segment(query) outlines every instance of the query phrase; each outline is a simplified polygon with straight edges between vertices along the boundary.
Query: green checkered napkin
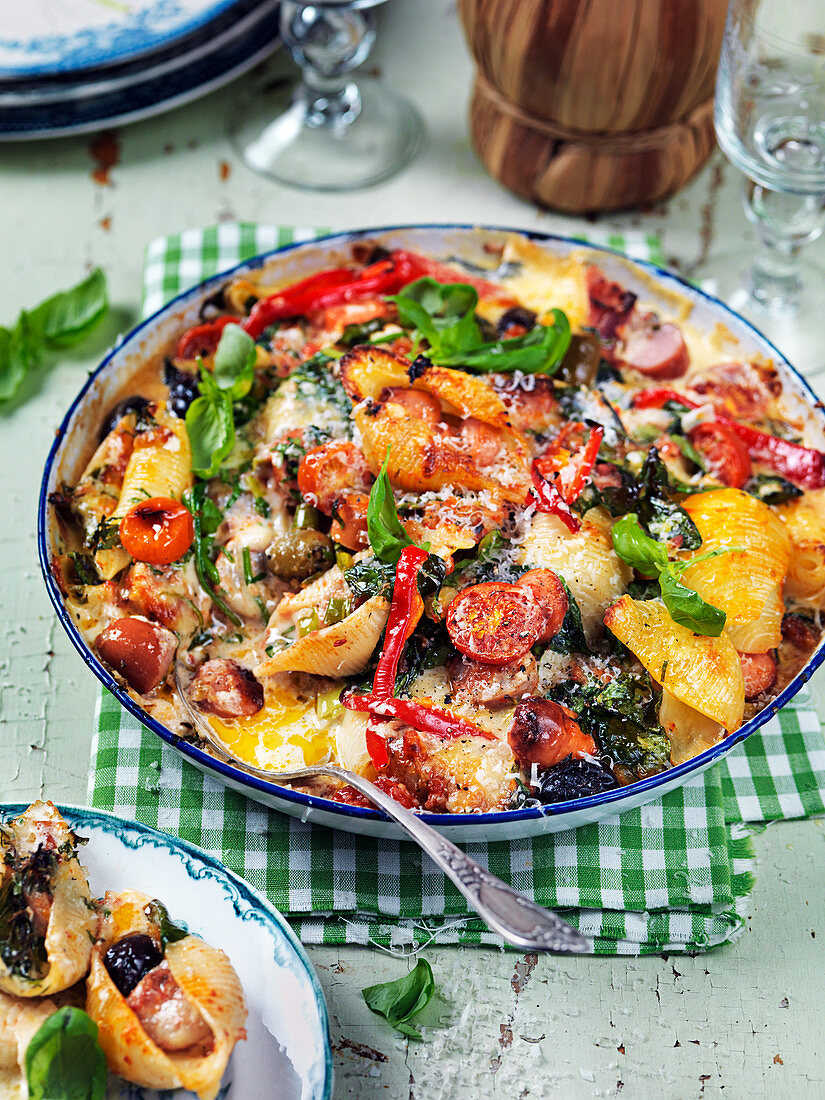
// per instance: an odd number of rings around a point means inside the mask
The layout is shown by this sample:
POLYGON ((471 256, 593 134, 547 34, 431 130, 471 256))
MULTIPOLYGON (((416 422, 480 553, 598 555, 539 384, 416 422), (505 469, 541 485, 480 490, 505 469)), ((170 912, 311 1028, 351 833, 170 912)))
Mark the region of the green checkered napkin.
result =
MULTIPOLYGON (((703 950, 728 941, 741 932, 754 869, 749 823, 825 813, 825 740, 806 690, 719 765, 659 800, 577 830, 521 840, 466 845, 473 858, 542 904, 560 911, 593 940, 596 954, 624 954, 703 950)), ((104 691, 101 702, 89 784, 90 803, 178 835, 210 851, 265 894, 289 918, 304 943, 371 943, 403 951, 430 942, 499 945, 501 940, 470 916, 464 899, 416 846, 314 827, 266 809, 208 778, 153 736, 104 691)), ((314 231, 230 224, 153 241, 146 252, 145 313, 152 312, 178 291, 259 252, 312 235, 314 231)), ((606 242, 640 258, 661 259, 656 239, 609 237, 606 242)))

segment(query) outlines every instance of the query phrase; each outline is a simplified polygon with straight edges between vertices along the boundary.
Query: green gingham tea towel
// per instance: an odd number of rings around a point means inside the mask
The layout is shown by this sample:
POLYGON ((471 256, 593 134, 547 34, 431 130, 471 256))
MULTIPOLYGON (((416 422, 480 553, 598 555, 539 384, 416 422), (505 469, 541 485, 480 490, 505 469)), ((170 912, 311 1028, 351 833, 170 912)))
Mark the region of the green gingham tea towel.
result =
MULTIPOLYGON (((733 939, 741 930, 754 867, 749 831, 742 823, 825 812, 825 741, 807 693, 803 694, 718 766, 654 803, 576 830, 523 840, 466 845, 474 858, 545 906, 560 910, 594 941, 594 951, 603 954, 701 950, 733 939)), ((312 826, 267 810, 205 776, 147 732, 105 691, 102 696, 90 778, 91 803, 176 834, 214 853, 272 899, 306 943, 373 943, 393 949, 409 949, 429 942, 500 945, 501 940, 470 916, 462 895, 412 844, 374 839, 312 826)), ((245 258, 295 239, 311 239, 314 231, 230 224, 152 242, 146 253, 145 313, 152 312, 178 291, 245 258)), ((609 238, 604 242, 640 258, 661 259, 656 238, 609 238)))

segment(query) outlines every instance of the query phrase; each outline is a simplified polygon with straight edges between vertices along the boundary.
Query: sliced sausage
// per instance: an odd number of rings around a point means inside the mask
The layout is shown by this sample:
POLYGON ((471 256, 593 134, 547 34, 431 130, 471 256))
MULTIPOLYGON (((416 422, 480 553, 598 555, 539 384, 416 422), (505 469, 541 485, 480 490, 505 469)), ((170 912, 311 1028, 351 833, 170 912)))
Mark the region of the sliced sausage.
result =
POLYGON ((172 664, 177 646, 177 638, 172 632, 159 625, 135 616, 127 616, 115 621, 98 636, 96 647, 101 658, 124 678, 135 691, 142 695, 147 694, 164 681, 172 664))
POLYGON ((409 417, 422 421, 433 429, 442 419, 441 405, 437 398, 430 394, 421 391, 403 387, 386 387, 380 394, 379 400, 381 404, 393 404, 402 406, 409 417))
POLYGON ((636 295, 628 291, 619 284, 608 279, 598 267, 592 265, 587 268, 587 287, 590 306, 589 310, 588 325, 597 331, 603 339, 610 340, 616 335, 618 329, 628 321, 636 302, 636 295))
POLYGON ((773 368, 750 363, 728 362, 711 366, 705 369, 700 377, 692 382, 692 389, 697 393, 709 398, 718 410, 739 419, 756 420, 767 415, 772 401, 781 391, 781 383, 773 368))
POLYGON ((367 529, 367 512, 369 501, 369 494, 361 492, 348 492, 335 499, 333 507, 333 520, 330 530, 330 537, 351 551, 366 548, 369 544, 367 529))
POLYGON ((783 617, 781 629, 783 639, 804 652, 811 652, 819 640, 819 635, 811 622, 803 616, 789 611, 783 617))
POLYGON ((516 708, 508 735, 508 743, 521 766, 536 764, 542 767, 552 767, 569 756, 577 758, 587 755, 596 755, 595 740, 582 730, 573 711, 553 701, 540 698, 533 698, 522 702, 516 708))
POLYGON ((169 1052, 184 1050, 212 1039, 212 1032, 199 1010, 186 996, 171 972, 168 962, 164 961, 147 973, 127 997, 126 1002, 138 1018, 145 1032, 160 1049, 169 1052))
POLYGON ((215 658, 207 661, 199 667, 188 688, 188 695, 203 710, 225 719, 248 717, 262 710, 264 697, 262 686, 250 670, 227 658, 215 658))
POLYGON ((544 624, 537 641, 543 643, 549 642, 560 630, 568 609, 568 598, 567 593, 558 575, 549 569, 534 569, 528 571, 518 579, 517 584, 526 588, 530 591, 544 614, 544 624))
POLYGON ((452 692, 455 697, 480 707, 492 707, 509 704, 532 694, 536 689, 538 682, 538 668, 536 659, 528 652, 519 659, 503 666, 493 666, 474 661, 463 656, 450 663, 449 670, 452 692))
POLYGON ((660 379, 674 379, 684 375, 689 365, 689 354, 681 331, 677 325, 669 322, 661 323, 650 315, 643 323, 628 327, 616 352, 616 357, 620 366, 629 367, 649 377, 660 379))
POLYGON ((501 430, 472 417, 461 421, 459 431, 460 447, 470 455, 476 467, 481 468, 487 467, 493 464, 500 454, 503 440, 501 430))
POLYGON ((773 655, 768 652, 759 654, 747 653, 740 653, 739 657, 743 672, 745 685, 745 699, 751 701, 772 687, 777 677, 777 664, 773 655))

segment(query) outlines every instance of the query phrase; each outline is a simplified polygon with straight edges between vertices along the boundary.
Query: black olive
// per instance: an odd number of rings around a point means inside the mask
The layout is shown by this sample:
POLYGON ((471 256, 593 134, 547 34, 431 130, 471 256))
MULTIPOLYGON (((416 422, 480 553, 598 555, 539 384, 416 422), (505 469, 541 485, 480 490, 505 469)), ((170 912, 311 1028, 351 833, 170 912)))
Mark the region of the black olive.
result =
POLYGON ((596 761, 584 758, 578 759, 568 756, 558 764, 550 768, 539 770, 537 783, 532 786, 532 792, 544 804, 563 802, 617 788, 619 784, 612 772, 596 761))
POLYGON ((203 322, 208 322, 227 312, 227 307, 225 294, 228 284, 221 287, 214 293, 205 299, 202 303, 199 310, 199 320, 203 322))
POLYGON ((199 381, 197 375, 177 368, 171 360, 167 358, 164 362, 164 381, 169 390, 168 407, 173 414, 181 419, 185 417, 188 407, 199 394, 199 381))
POLYGON ((535 326, 537 319, 536 313, 523 307, 513 307, 502 314, 497 323, 497 332, 499 336, 503 336, 511 325, 519 325, 528 331, 532 330, 535 326))
POLYGON ((104 419, 100 428, 99 437, 100 443, 116 427, 119 422, 127 413, 134 412, 139 413, 146 409, 150 402, 145 398, 138 395, 132 395, 118 402, 110 411, 104 419))
POLYGON ((128 996, 146 974, 161 962, 163 957, 152 938, 146 934, 139 933, 126 936, 109 947, 104 956, 104 964, 115 985, 124 997, 128 996))
POLYGON ((500 334, 495 326, 489 321, 476 313, 475 320, 483 340, 487 342, 494 342, 499 338, 500 334))

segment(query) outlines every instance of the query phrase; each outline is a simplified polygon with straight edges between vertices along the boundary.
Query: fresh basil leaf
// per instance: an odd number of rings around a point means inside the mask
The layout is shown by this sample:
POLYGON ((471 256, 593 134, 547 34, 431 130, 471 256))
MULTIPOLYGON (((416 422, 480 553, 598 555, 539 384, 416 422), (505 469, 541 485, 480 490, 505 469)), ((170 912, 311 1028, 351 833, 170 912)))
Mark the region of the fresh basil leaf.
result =
POLYGON ((715 637, 721 634, 726 622, 726 614, 720 609, 702 599, 697 592, 681 583, 673 572, 669 570, 661 573, 659 578, 662 599, 673 620, 698 634, 715 637))
POLYGON ((500 373, 518 370, 526 374, 553 374, 560 366, 568 349, 571 337, 569 322, 565 314, 559 310, 553 310, 554 320, 552 325, 539 324, 522 336, 499 340, 460 352, 436 357, 435 361, 444 366, 462 366, 469 370, 485 373, 493 372, 500 373))
POLYGON ((667 567, 668 557, 665 547, 647 535, 641 526, 638 517, 635 513, 630 513, 617 521, 612 528, 613 547, 618 556, 634 569, 646 576, 654 575, 667 567))
POLYGON ((197 476, 207 479, 216 475, 222 463, 234 447, 235 435, 231 393, 219 387, 210 372, 201 368, 200 395, 190 405, 186 412, 185 423, 191 446, 193 471, 197 476))
POLYGON ((250 390, 254 381, 254 368, 256 360, 256 348, 254 340, 241 326, 234 324, 227 324, 223 330, 213 361, 213 376, 219 388, 223 390, 228 390, 233 401, 243 398, 250 390))
MULTIPOLYGON (((14 330, 0 327, 0 401, 9 400, 18 390, 29 370, 37 365, 36 362, 31 361, 27 352, 20 329, 20 320, 14 330)), ((21 318, 26 315, 21 314, 21 318)))
POLYGON ((390 454, 389 447, 380 472, 370 492, 367 513, 368 538, 374 554, 380 562, 396 564, 404 547, 416 545, 409 537, 399 519, 387 471, 390 454))
POLYGON ((410 1018, 420 1012, 430 1001, 435 991, 435 982, 430 964, 424 958, 419 958, 415 966, 409 973, 394 981, 375 985, 363 989, 362 994, 367 1005, 371 1011, 387 1020, 392 1027, 410 1038, 421 1039, 421 1032, 409 1023, 410 1018))
POLYGON ((63 1007, 46 1019, 29 1043, 25 1057, 25 1068, 30 1100, 103 1100, 106 1089, 106 1060, 98 1041, 98 1027, 84 1011, 73 1007, 63 1007))
POLYGON ((177 942, 185 938, 190 934, 188 930, 173 923, 170 918, 166 906, 157 899, 154 899, 143 908, 149 920, 158 925, 160 934, 162 951, 165 950, 167 944, 177 942))
POLYGON ((31 316, 33 326, 49 344, 59 347, 69 346, 80 340, 94 327, 107 311, 108 299, 105 275, 100 268, 96 268, 88 277, 69 290, 52 296, 35 309, 31 316))
POLYGON ((220 580, 216 565, 212 560, 213 536, 222 519, 220 511, 207 494, 207 484, 202 480, 183 494, 182 501, 193 517, 194 533, 193 548, 196 571, 200 584, 223 614, 234 626, 241 626, 241 620, 228 606, 216 590, 220 587, 220 580))

